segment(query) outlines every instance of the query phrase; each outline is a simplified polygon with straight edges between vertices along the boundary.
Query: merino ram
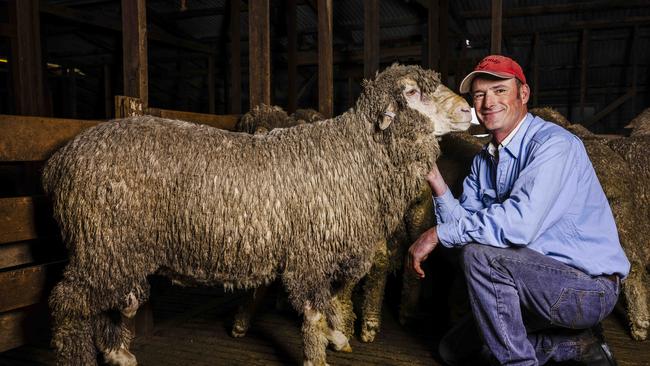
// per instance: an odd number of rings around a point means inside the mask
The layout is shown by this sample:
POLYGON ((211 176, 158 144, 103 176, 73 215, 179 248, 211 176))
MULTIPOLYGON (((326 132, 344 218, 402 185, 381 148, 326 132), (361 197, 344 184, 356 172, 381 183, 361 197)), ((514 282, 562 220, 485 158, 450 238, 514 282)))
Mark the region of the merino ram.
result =
POLYGON ((347 345, 333 303, 339 283, 354 283, 368 272, 379 245, 393 235, 439 152, 436 137, 452 128, 467 129, 471 116, 467 103, 452 112, 453 124, 443 118, 436 98, 450 98, 451 92, 440 83, 439 74, 416 66, 393 65, 366 83, 354 108, 336 118, 256 135, 229 132, 202 125, 152 117, 135 117, 105 123, 83 132, 52 156, 45 166, 42 180, 71 257, 60 282, 53 288, 49 301, 53 318, 53 343, 59 365, 96 365, 96 350, 102 352, 108 364, 135 365, 136 359, 128 350, 130 336, 120 320, 110 315, 116 310, 129 318, 150 295, 146 276, 159 273, 188 284, 217 284, 237 288, 254 288, 279 277, 288 293, 291 304, 303 315, 303 348, 305 364, 324 365, 328 339, 315 329, 324 315, 327 320, 329 340, 341 347, 347 345))

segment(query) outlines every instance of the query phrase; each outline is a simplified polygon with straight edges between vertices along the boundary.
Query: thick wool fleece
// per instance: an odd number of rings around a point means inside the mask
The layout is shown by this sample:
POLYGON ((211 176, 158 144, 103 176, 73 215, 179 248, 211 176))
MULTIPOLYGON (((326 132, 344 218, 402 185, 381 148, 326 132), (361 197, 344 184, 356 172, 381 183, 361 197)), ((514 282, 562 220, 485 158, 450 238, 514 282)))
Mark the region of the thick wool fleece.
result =
MULTIPOLYGON (((56 345, 60 362, 70 364, 87 361, 89 338, 99 332, 87 324, 107 309, 126 309, 131 294, 141 301, 147 298, 146 276, 157 272, 186 283, 223 284, 227 287, 253 288, 280 276, 297 311, 307 305, 329 316, 334 282, 359 280, 368 270, 380 239, 392 236, 411 201, 418 195, 421 178, 427 173, 439 152, 431 121, 418 112, 407 109, 399 81, 406 76, 417 82, 423 93, 433 92, 440 82, 437 74, 414 66, 394 65, 367 83, 355 109, 333 119, 252 136, 185 122, 151 117, 134 117, 102 124, 81 133, 48 161, 43 173, 43 185, 53 202, 54 212, 69 250, 70 260, 62 279, 49 298, 55 320, 53 338, 70 340, 56 345), (396 114, 390 126, 383 131, 377 127, 389 105, 396 114)), ((117 349, 120 344, 108 344, 107 349, 117 349)))

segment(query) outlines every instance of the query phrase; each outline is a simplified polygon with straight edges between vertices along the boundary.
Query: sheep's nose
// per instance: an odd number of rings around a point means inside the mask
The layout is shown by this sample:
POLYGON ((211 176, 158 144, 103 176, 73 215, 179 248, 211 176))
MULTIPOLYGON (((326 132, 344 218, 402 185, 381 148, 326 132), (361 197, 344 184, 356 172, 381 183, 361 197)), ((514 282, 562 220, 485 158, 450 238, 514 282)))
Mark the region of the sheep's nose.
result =
POLYGON ((471 109, 469 107, 465 108, 466 107, 461 107, 460 110, 462 112, 467 113, 471 112, 471 109))

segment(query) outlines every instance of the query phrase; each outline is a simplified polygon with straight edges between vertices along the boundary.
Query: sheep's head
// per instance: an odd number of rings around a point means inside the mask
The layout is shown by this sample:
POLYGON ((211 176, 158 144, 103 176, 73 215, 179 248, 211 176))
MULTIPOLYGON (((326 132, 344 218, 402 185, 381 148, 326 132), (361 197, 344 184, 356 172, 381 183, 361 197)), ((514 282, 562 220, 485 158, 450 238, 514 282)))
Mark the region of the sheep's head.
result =
POLYGON ((357 109, 366 115, 369 120, 375 122, 378 129, 382 130, 392 129, 401 130, 405 127, 419 132, 432 133, 436 136, 441 136, 449 132, 464 130, 470 127, 471 115, 471 108, 465 100, 440 83, 439 74, 431 70, 425 70, 418 66, 406 66, 395 64, 380 73, 371 81, 364 81, 364 90, 357 104, 357 109), (399 114, 409 113, 409 118, 398 118, 399 114), (410 121, 415 115, 420 115, 426 118, 416 118, 418 121, 410 121), (401 120, 403 124, 409 126, 397 126, 396 120, 401 120))
POLYGON ((265 133, 275 128, 288 127, 297 124, 294 119, 290 118, 282 108, 277 106, 269 106, 261 103, 242 116, 235 127, 235 130, 241 132, 246 132, 252 134, 256 134, 265 133))

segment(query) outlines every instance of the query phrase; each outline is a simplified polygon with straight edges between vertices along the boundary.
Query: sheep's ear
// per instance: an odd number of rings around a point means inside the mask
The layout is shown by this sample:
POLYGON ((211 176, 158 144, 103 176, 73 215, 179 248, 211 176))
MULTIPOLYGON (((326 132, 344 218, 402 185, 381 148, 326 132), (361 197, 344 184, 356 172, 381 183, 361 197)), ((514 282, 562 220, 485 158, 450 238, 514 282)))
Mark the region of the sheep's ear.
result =
POLYGON ((383 131, 384 130, 388 128, 392 123, 395 117, 394 108, 392 103, 391 103, 382 114, 381 119, 380 117, 379 129, 383 131))

